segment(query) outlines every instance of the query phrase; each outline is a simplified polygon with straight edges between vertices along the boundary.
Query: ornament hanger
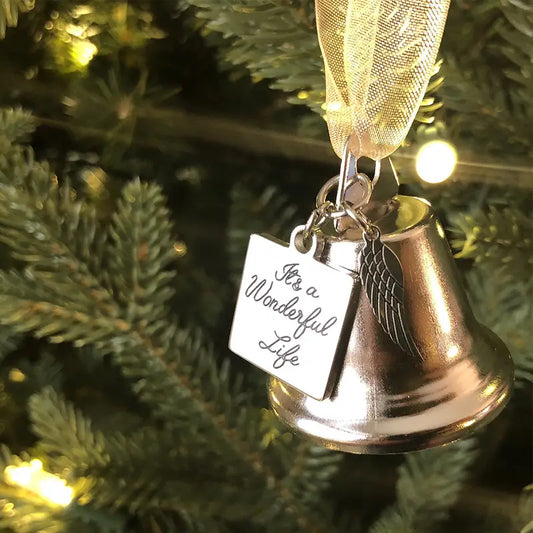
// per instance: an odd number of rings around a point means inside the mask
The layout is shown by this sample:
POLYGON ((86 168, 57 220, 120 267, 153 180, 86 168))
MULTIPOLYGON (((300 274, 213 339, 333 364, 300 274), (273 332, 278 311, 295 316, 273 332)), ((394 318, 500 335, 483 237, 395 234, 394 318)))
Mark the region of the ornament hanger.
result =
POLYGON ((379 179, 381 171, 381 160, 375 160, 374 178, 370 179, 367 174, 357 171, 357 157, 350 151, 350 139, 347 139, 344 146, 339 175, 335 176, 327 181, 318 192, 316 199, 316 207, 312 212, 304 226, 299 227, 304 243, 330 218, 336 222, 342 217, 350 217, 364 231, 369 239, 379 235, 377 229, 364 214, 362 210, 370 202, 373 190, 379 179), (348 190, 358 184, 360 190, 357 200, 352 199, 347 200, 346 195, 348 190), (335 203, 327 199, 328 195, 336 188, 336 199, 335 203))

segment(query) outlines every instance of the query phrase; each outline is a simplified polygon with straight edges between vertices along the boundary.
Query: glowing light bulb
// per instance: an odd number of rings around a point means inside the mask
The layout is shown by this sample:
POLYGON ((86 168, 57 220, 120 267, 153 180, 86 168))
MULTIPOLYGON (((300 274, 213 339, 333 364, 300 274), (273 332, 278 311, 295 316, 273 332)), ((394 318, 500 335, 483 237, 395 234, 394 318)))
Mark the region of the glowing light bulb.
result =
POLYGON ((7 481, 12 484, 21 486, 26 487, 31 483, 32 475, 32 468, 28 465, 22 465, 17 467, 15 466, 9 466, 5 468, 4 474, 7 481))
POLYGON ((430 183, 438 183, 442 182, 451 176, 455 168, 457 160, 457 154, 454 148, 450 143, 440 140, 434 140, 423 145, 417 153, 416 162, 416 169, 418 174, 423 181, 430 183))
POLYGON ((14 382, 22 382, 26 380, 26 376, 25 375, 21 370, 17 368, 12 368, 14 369, 11 369, 8 375, 9 379, 14 382))
POLYGON ((186 255, 187 251, 187 246, 185 242, 181 241, 176 241, 178 242, 175 242, 173 247, 175 252, 178 257, 182 257, 186 255))
POLYGON ((41 460, 37 459, 32 459, 30 462, 30 466, 33 471, 43 470, 43 464, 41 460))
POLYGON ((84 28, 81 26, 73 24, 67 24, 66 28, 65 26, 65 31, 69 34, 76 37, 80 38, 82 37, 84 32, 84 28))
POLYGON ((73 493, 73 489, 66 485, 65 481, 53 476, 40 480, 38 484, 38 493, 44 498, 51 502, 59 505, 66 506, 72 501, 73 493))
POLYGON ((90 62, 98 50, 94 44, 89 41, 85 40, 77 40, 72 46, 72 57, 75 63, 81 66, 87 66, 90 62))
POLYGON ((37 495, 53 504, 64 506, 69 505, 73 498, 73 489, 67 485, 66 481, 48 472, 43 469, 43 463, 38 459, 32 459, 29 463, 23 462, 17 466, 13 465, 7 466, 4 470, 4 477, 6 482, 12 485, 21 487, 37 495))

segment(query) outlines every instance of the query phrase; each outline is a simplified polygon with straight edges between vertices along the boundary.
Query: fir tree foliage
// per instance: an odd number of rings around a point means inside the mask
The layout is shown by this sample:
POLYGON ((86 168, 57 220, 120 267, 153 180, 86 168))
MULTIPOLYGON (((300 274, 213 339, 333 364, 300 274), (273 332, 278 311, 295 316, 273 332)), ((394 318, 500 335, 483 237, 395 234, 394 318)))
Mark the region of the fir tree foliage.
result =
MULTIPOLYGON (((2 369, 5 379, 0 385, 2 418, 29 415, 35 440, 0 452, 0 479, 5 466, 39 456, 48 470, 66 479, 75 489, 75 500, 66 508, 54 507, 31 493, 0 481, 1 528, 30 533, 37 531, 167 532, 262 531, 355 531, 353 517, 332 517, 333 505, 324 496, 339 468, 342 456, 293 437, 241 390, 241 380, 200 332, 183 327, 173 313, 174 292, 193 278, 182 279, 174 252, 174 232, 160 187, 135 180, 125 186, 111 216, 102 212, 21 144, 35 128, 31 115, 19 109, 0 110, 0 240, 14 258, 7 270, 0 270, 0 358, 18 366, 2 369), (132 405, 96 416, 66 382, 71 378, 65 368, 74 361, 104 381, 103 372, 115 372, 113 386, 132 394, 132 405), (24 333, 58 344, 39 353, 9 358, 24 333), (22 401, 11 391, 17 387, 26 391, 22 401), (10 384, 10 374, 25 381, 10 384)), ((465 150, 480 147, 511 162, 531 149, 532 7, 522 0, 453 2, 442 48, 443 64, 438 64, 417 119, 431 123, 434 114, 444 118, 452 141, 465 150)), ((136 137, 141 108, 157 104, 171 93, 148 87, 147 42, 164 37, 151 16, 155 4, 94 0, 78 9, 61 2, 53 3, 60 10, 54 31, 45 39, 59 67, 73 38, 90 41, 112 69, 88 76, 87 64, 71 80, 66 101, 70 125, 80 139, 105 138, 107 146, 102 161, 118 165, 136 137), (91 30, 78 37, 63 33, 70 24, 91 30), (139 76, 121 75, 122 58, 139 76)), ((502 337, 514 355, 518 386, 533 380, 533 359, 529 344, 531 320, 531 234, 522 203, 501 201, 497 205, 471 210, 468 215, 452 216, 456 247, 466 269, 473 262, 467 286, 479 319, 502 337)), ((319 113, 325 97, 321 58, 314 25, 314 3, 308 0, 187 0, 209 30, 227 38, 216 42, 231 64, 247 66, 254 81, 269 79, 295 103, 305 103, 319 113)), ((430 530, 441 525, 456 500, 475 456, 472 438, 445 448, 409 455, 399 469, 395 504, 385 510, 371 529, 373 533, 430 530)), ((297 223, 296 210, 283 190, 240 183, 232 188, 227 239, 231 282, 239 275, 249 233, 266 231, 280 237, 297 223)), ((29 0, 1 0, 0 5, 0 38, 33 3, 29 0)), ((517 530, 530 531, 531 488, 526 486, 517 518, 517 530)), ((468 202, 463 197, 446 211, 463 210, 468 202)))
POLYGON ((230 199, 231 203, 228 230, 228 243, 229 265, 232 278, 235 283, 239 282, 249 238, 252 233, 267 233, 283 239, 290 237, 286 233, 297 224, 296 207, 290 203, 287 197, 278 187, 271 185, 266 187, 257 194, 243 184, 237 183, 232 189, 230 199))
POLYGON ((12 28, 17 26, 20 13, 24 13, 33 9, 36 0, 3 0, 0 4, 0 39, 4 38, 8 27, 12 28))
POLYGON ((439 449, 425 451, 408 454, 404 463, 399 469, 399 476, 396 487, 397 502, 392 506, 384 511, 370 529, 370 533, 400 533, 415 532, 420 533, 433 530, 434 526, 446 519, 450 509, 458 498, 459 491, 468 474, 468 470, 475 457, 475 441, 472 437, 439 449))
POLYGON ((27 140, 28 136, 35 130, 35 122, 31 113, 20 108, 9 108, 7 109, 0 109, 0 135, 6 138, 10 142, 27 140))
MULTIPOLYGON (((446 80, 441 92, 445 108, 453 111, 446 116, 449 130, 461 135, 462 141, 472 150, 481 145, 485 152, 492 152, 506 159, 511 154, 521 155, 529 152, 533 138, 530 126, 533 116, 531 107, 533 70, 533 50, 531 38, 533 34, 533 9, 530 3, 519 0, 470 2, 452 4, 446 28, 458 28, 455 32, 446 31, 441 51, 444 57, 443 74, 446 80)), ((514 159, 508 158, 511 165, 514 159)))
POLYGON ((14 350, 17 344, 19 337, 11 328, 7 327, 0 327, 0 361, 2 361, 8 354, 14 350))
MULTIPOLYGON (((124 516, 91 510, 85 506, 72 504, 66 509, 56 505, 52 505, 41 497, 24 489, 6 483, 0 479, 0 500, 2 504, 2 512, 0 516, 0 527, 7 530, 23 533, 33 533, 40 531, 59 533, 66 531, 75 531, 81 533, 88 533, 96 531, 103 533, 121 533, 126 531, 124 516)), ((0 471, 4 471, 7 466, 19 466, 23 461, 28 462, 32 457, 24 452, 20 456, 13 454, 6 446, 0 445, 0 471)))
POLYGON ((50 389, 31 399, 29 406, 35 432, 41 439, 40 448, 54 460, 55 468, 70 468, 76 479, 93 479, 83 488, 91 505, 124 505, 131 513, 154 506, 201 525, 205 517, 224 521, 249 520, 282 531, 321 531, 317 505, 320 489, 335 471, 329 452, 317 451, 309 445, 278 445, 276 440, 264 451, 259 409, 250 407, 237 382, 231 382, 227 362, 218 367, 211 351, 197 334, 179 326, 166 305, 174 292, 170 267, 173 260, 172 232, 160 187, 135 181, 126 186, 109 225, 99 218, 92 207, 76 197, 75 191, 66 183, 60 185, 46 164, 35 161, 31 149, 12 143, 0 163, 0 241, 6 244, 22 267, 0 273, 0 323, 57 343, 71 342, 76 346, 93 345, 101 355, 109 355, 134 391, 172 438, 170 442, 155 433, 106 437, 92 430, 90 421, 50 389), (168 446, 162 457, 176 456, 177 470, 168 480, 168 466, 160 465, 166 481, 158 485, 145 467, 154 464, 155 457, 134 458, 136 454, 161 451, 161 446, 168 446), (204 479, 198 479, 198 469, 189 467, 207 462, 211 465, 204 479), (115 468, 119 468, 117 447, 128 459, 121 476, 115 468), (317 482, 303 487, 298 480, 317 478, 317 482), (123 500, 115 493, 125 490, 123 500), (91 483, 99 489, 90 493, 91 483))
POLYGON ((473 309, 479 321, 494 331, 506 344, 514 360, 516 384, 521 387, 528 382, 533 383, 533 353, 530 340, 530 330, 533 319, 533 289, 531 281, 526 271, 526 278, 516 278, 502 265, 493 267, 478 266, 470 271, 467 277, 468 294, 471 300, 473 309))
POLYGON ((202 466, 173 435, 147 427, 128 434, 117 431, 105 433, 94 429, 91 420, 51 388, 46 388, 29 399, 29 411, 35 433, 39 438, 37 449, 49 456, 51 465, 56 471, 68 472, 76 486, 77 499, 81 502, 89 502, 96 508, 120 510, 126 509, 133 514, 142 514, 162 510, 200 517, 204 514, 219 516, 228 511, 218 508, 226 503, 215 495, 219 491, 228 489, 215 480, 195 481, 197 469, 202 466), (199 501, 191 487, 210 493, 207 501, 199 501))
POLYGON ((225 50, 225 57, 230 63, 247 66, 256 82, 262 79, 274 80, 271 87, 295 94, 291 101, 295 103, 306 103, 316 110, 320 109, 325 97, 322 63, 314 22, 314 3, 307 0, 254 0, 244 3, 233 0, 186 0, 190 4, 198 9, 197 13, 200 18, 206 19, 208 28, 221 34, 229 40, 225 50))
POLYGON ((503 269, 503 274, 512 273, 516 278, 527 279, 533 267, 533 224, 530 218, 515 205, 510 205, 502 208, 491 205, 486 210, 479 209, 470 214, 458 214, 452 217, 452 230, 455 235, 451 242, 452 246, 458 250, 455 256, 459 258, 473 259, 478 263, 482 263, 489 269, 503 269))
MULTIPOLYGON (((532 138, 530 125, 533 119, 531 105, 532 51, 533 18, 531 5, 520 0, 488 1, 481 2, 452 3, 441 53, 445 61, 439 75, 440 62, 417 117, 422 122, 432 121, 433 113, 440 109, 442 103, 435 99, 435 90, 439 91, 452 140, 468 148, 481 145, 487 150, 505 156, 509 153, 521 154, 531 146, 532 138), (480 61, 480 53, 486 57, 487 63, 480 61), (459 33, 461 38, 446 38, 459 33), (485 36, 481 41, 478 36, 481 32, 485 36), (502 67, 494 69, 493 62, 502 67), (494 131, 501 132, 495 139, 494 131)), ((272 87, 293 93, 289 101, 295 103, 305 103, 319 113, 325 98, 325 91, 321 57, 314 24, 314 2, 303 0, 254 0, 245 4, 234 0, 186 0, 197 9, 199 17, 206 19, 208 28, 226 37, 225 57, 233 64, 246 65, 254 79, 272 79, 272 87)))
POLYGON ((528 484, 523 490, 519 501, 518 512, 516 516, 515 522, 517 529, 520 533, 531 533, 533 530, 533 484, 528 484))

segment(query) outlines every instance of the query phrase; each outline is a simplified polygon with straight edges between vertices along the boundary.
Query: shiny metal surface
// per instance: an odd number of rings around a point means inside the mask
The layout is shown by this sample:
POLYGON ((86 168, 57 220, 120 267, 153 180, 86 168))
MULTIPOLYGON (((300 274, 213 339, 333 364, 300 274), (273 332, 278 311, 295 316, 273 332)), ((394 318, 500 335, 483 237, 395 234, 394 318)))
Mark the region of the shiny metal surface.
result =
MULTIPOLYGON (((345 356, 336 369, 338 379, 330 397, 322 401, 315 400, 273 378, 269 386, 269 396, 272 407, 279 417, 296 430, 304 432, 323 446, 352 453, 401 453, 449 443, 494 418, 506 403, 512 386, 513 368, 508 350, 498 337, 476 321, 470 308, 441 226, 427 202, 413 197, 398 196, 389 204, 383 218, 374 221, 381 231, 383 240, 400 259, 404 271, 405 309, 414 339, 421 353, 418 358, 404 353, 391 341, 376 320, 364 290, 356 290, 351 302, 352 324, 344 338, 345 356)), ((340 236, 326 227, 320 234, 323 241, 316 254, 316 259, 340 270, 358 271, 360 250, 364 243, 359 229, 349 228, 340 236)))

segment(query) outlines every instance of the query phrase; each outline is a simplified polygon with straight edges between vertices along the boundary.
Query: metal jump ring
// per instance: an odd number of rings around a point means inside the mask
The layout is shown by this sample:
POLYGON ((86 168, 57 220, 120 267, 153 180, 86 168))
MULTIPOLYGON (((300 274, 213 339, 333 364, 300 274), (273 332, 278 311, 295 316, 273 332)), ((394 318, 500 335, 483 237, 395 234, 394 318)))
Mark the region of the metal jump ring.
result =
POLYGON ((343 206, 345 210, 347 215, 351 218, 361 227, 366 238, 373 240, 377 239, 380 235, 380 231, 378 227, 372 224, 366 216, 361 210, 362 209, 353 208, 348 202, 344 202, 343 206))
POLYGON ((348 215, 371 236, 375 234, 374 227, 362 213, 360 209, 369 203, 373 189, 379 178, 381 169, 381 161, 377 159, 373 181, 365 174, 357 172, 357 159, 351 152, 349 148, 349 140, 346 141, 341 162, 340 174, 328 180, 319 191, 316 198, 316 207, 311 214, 304 227, 304 234, 307 238, 315 229, 320 227, 327 219, 336 220, 348 215), (362 184, 364 188, 362 197, 359 203, 355 204, 345 200, 346 191, 356 183, 362 184), (336 203, 331 202, 327 198, 328 194, 336 187, 337 188, 336 203), (352 177, 348 177, 352 158, 355 173, 352 177))
POLYGON ((319 210, 323 204, 324 205, 327 201, 327 197, 328 195, 334 187, 338 186, 340 176, 334 176, 327 181, 321 188, 318 193, 316 199, 316 206, 319 210))
MULTIPOLYGON (((358 205, 352 204, 352 208, 356 209, 367 204, 372 192, 372 183, 366 174, 359 173, 347 181, 347 189, 358 182, 363 184, 366 188, 365 193, 361 201, 358 205)), ((316 203, 317 209, 321 209, 322 206, 328 202, 327 197, 329 193, 340 181, 340 176, 335 176, 326 182, 320 190, 316 198, 316 203)), ((342 206, 345 200, 343 199, 339 206, 337 203, 337 209, 335 213, 338 216, 332 216, 333 219, 347 214, 342 206)), ((333 205, 330 201, 329 203, 333 205)))
POLYGON ((316 224, 319 215, 316 209, 314 210, 313 210, 308 219, 304 227, 303 232, 304 238, 307 238, 312 232, 316 224))

